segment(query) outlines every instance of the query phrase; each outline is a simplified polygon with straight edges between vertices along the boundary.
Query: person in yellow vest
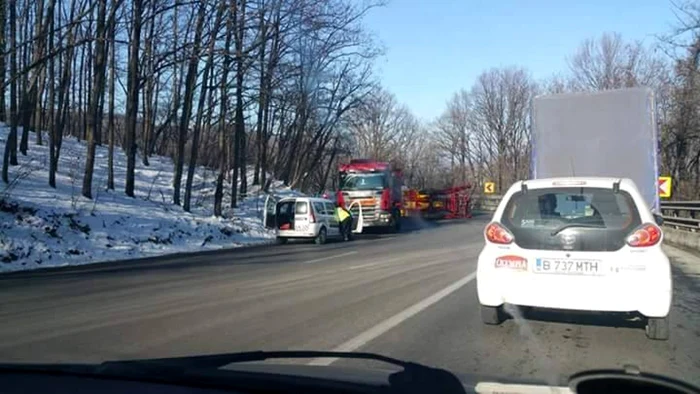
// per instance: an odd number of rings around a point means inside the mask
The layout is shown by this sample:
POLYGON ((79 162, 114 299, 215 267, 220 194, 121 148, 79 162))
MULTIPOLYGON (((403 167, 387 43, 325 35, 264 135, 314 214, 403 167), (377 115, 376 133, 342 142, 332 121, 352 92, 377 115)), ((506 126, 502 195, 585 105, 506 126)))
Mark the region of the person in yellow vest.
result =
POLYGON ((338 221, 339 225, 339 230, 345 241, 350 240, 351 234, 351 228, 352 218, 351 213, 340 204, 341 203, 336 202, 335 216, 338 221))

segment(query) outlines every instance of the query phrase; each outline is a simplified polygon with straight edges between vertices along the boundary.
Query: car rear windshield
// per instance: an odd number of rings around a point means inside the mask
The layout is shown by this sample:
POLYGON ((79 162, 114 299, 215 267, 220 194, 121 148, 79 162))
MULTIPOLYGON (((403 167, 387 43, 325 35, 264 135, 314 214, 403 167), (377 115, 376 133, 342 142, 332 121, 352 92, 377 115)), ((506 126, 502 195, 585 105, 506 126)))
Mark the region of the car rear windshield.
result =
POLYGON ((532 189, 525 193, 519 192, 513 195, 507 205, 501 221, 514 235, 516 244, 524 248, 533 249, 559 249, 596 251, 615 250, 621 248, 628 233, 641 224, 637 208, 631 196, 626 192, 621 190, 616 193, 610 188, 571 187, 562 188, 532 189), (572 233, 575 244, 563 245, 559 240, 560 233, 565 231, 572 233))

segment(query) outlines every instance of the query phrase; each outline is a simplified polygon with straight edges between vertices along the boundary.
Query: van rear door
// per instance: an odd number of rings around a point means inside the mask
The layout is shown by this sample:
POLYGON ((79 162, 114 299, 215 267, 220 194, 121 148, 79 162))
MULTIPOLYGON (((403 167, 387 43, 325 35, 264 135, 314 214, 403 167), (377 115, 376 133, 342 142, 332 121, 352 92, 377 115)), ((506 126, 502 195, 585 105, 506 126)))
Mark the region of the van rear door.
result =
POLYGON ((312 224, 313 213, 307 201, 297 200, 294 205, 294 230, 301 232, 306 232, 310 231, 310 227, 312 224))
POLYGON ((283 200, 277 204, 276 209, 276 225, 279 230, 285 231, 294 230, 295 228, 295 215, 294 211, 296 200, 283 200))
POLYGON ((263 217, 263 223, 266 228, 273 229, 277 229, 277 220, 276 222, 277 214, 277 207, 278 199, 272 195, 268 195, 265 200, 264 206, 263 217))

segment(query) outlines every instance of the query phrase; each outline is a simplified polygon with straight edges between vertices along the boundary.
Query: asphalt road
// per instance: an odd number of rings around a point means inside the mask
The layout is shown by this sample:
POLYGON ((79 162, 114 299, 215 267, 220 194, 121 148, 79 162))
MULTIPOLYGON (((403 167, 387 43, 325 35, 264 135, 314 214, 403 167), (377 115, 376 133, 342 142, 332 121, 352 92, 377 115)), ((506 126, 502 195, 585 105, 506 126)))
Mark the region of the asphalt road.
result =
MULTIPOLYGON (((700 385, 700 257, 681 250, 667 249, 675 264, 675 294, 670 341, 649 341, 645 336, 642 323, 621 318, 559 315, 538 313, 525 320, 509 320, 497 327, 481 325, 474 278, 476 258, 482 246, 483 220, 473 220, 435 225, 397 235, 370 235, 350 243, 294 244, 157 259, 153 261, 88 266, 76 269, 6 275, 0 277, 0 362, 94 362, 106 360, 161 357, 258 350, 284 350, 288 349, 370 351, 448 369, 459 375, 482 375, 552 381, 585 369, 636 365, 643 370, 669 375, 700 385)), ((332 359, 296 361, 327 365, 332 359)))

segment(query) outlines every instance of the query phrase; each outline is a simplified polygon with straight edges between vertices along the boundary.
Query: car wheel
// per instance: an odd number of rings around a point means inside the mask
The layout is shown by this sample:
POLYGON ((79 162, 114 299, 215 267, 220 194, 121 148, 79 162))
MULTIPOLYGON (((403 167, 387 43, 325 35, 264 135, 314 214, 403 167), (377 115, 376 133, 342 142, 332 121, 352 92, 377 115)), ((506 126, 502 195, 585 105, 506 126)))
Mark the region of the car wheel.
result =
POLYGON ((669 337, 669 330, 670 332, 668 316, 663 318, 648 318, 646 328, 646 334, 649 339, 658 340, 667 340, 669 337))
POLYGON ((277 239, 278 244, 285 245, 283 244, 287 244, 288 240, 287 238, 279 237, 277 239))
POLYGON ((481 319, 484 324, 493 325, 497 325, 501 323, 505 320, 504 311, 503 313, 502 307, 494 307, 481 305, 481 319))
POLYGON ((315 243, 319 245, 325 244, 327 239, 327 233, 325 227, 322 227, 319 231, 319 232, 315 239, 315 243))

